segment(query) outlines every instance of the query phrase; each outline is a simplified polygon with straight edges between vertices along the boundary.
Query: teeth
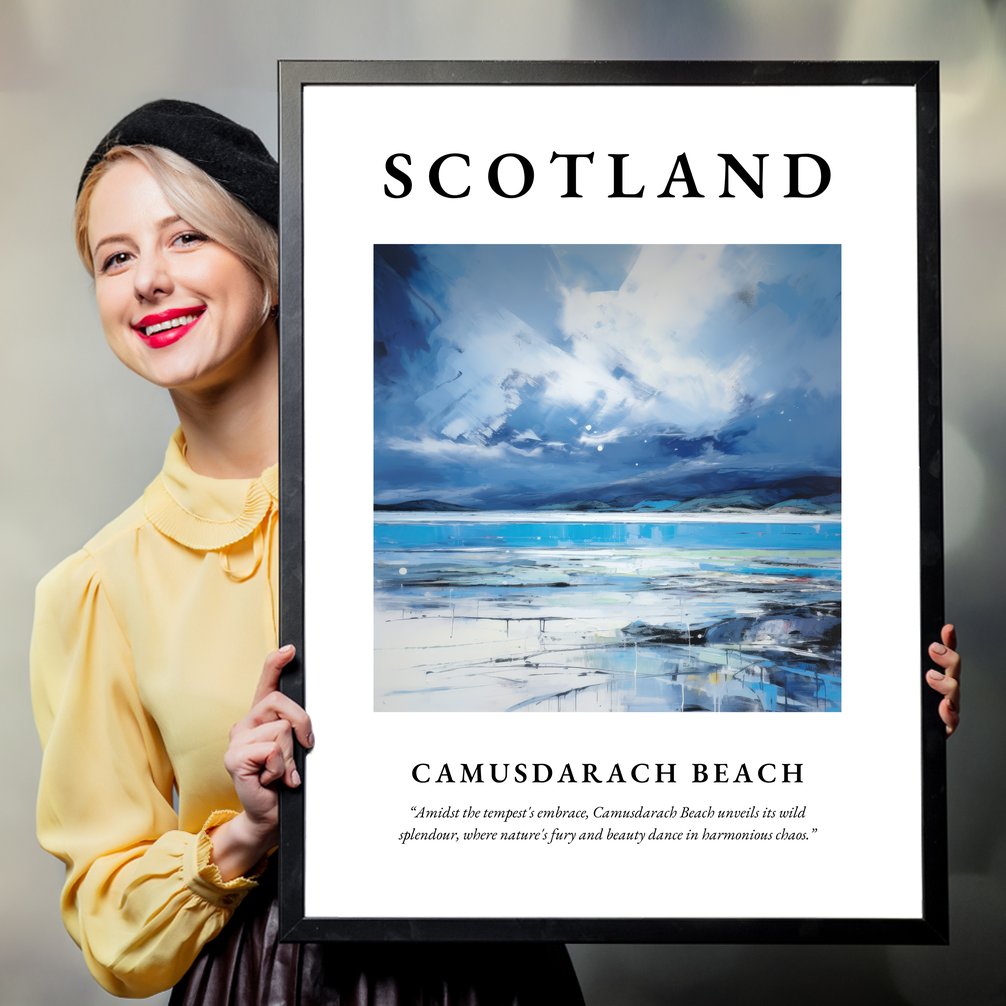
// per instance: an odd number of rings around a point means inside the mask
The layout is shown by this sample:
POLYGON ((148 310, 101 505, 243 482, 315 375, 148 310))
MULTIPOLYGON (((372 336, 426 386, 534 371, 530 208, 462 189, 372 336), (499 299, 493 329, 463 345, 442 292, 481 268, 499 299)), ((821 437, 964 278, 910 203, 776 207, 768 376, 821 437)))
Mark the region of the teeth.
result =
POLYGON ((199 314, 191 314, 172 319, 143 329, 145 337, 149 337, 159 332, 178 327, 188 324, 196 320, 199 314))

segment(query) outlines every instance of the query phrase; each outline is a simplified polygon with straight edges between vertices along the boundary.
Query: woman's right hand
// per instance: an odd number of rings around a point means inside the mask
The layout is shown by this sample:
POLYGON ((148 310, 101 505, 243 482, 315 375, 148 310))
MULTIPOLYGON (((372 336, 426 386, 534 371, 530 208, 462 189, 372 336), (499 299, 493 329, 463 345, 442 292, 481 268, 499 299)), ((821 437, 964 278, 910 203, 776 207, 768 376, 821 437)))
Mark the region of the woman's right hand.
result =
POLYGON ((213 848, 211 857, 226 882, 251 870, 278 841, 278 793, 274 784, 281 779, 288 787, 297 788, 301 781, 294 762, 293 735, 308 749, 315 743, 310 718, 302 707, 278 690, 279 679, 283 669, 296 654, 293 645, 269 653, 249 713, 232 727, 224 762, 243 808, 242 813, 209 832, 213 848))

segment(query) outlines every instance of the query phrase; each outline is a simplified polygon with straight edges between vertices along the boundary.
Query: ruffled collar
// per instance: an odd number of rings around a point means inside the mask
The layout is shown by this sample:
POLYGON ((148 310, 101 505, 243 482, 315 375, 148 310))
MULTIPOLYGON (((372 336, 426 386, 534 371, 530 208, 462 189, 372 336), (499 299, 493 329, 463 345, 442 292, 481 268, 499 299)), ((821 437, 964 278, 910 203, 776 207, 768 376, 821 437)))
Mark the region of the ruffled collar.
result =
POLYGON ((251 534, 260 524, 271 508, 275 509, 278 502, 278 465, 267 468, 258 479, 217 479, 197 474, 187 464, 184 454, 184 437, 179 426, 169 442, 162 471, 146 490, 143 499, 145 517, 161 532, 186 547, 200 551, 213 551, 226 548, 251 534))

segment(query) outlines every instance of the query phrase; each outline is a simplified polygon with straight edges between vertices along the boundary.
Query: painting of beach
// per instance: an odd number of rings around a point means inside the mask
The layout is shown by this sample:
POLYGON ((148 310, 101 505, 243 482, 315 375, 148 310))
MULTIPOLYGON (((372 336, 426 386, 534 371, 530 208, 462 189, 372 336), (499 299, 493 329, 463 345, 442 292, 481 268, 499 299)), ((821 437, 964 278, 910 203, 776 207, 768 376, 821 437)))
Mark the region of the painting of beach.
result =
POLYGON ((836 246, 409 246, 375 247, 374 353, 374 709, 392 712, 832 712, 841 710, 841 532, 840 249, 836 246))

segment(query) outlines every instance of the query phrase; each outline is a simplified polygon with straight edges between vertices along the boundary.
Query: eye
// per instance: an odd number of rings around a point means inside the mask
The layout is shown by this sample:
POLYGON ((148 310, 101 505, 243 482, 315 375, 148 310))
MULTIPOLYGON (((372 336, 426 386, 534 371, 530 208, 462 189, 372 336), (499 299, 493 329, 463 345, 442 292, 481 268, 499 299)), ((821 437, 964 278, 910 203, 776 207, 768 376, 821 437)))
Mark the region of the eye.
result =
POLYGON ((172 242, 174 247, 189 248, 204 243, 208 240, 207 236, 197 231, 185 231, 174 238, 172 242))
POLYGON ((128 263, 131 257, 130 253, 124 251, 120 251, 109 256, 103 261, 100 272, 104 273, 115 272, 121 267, 128 263))

